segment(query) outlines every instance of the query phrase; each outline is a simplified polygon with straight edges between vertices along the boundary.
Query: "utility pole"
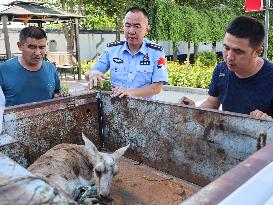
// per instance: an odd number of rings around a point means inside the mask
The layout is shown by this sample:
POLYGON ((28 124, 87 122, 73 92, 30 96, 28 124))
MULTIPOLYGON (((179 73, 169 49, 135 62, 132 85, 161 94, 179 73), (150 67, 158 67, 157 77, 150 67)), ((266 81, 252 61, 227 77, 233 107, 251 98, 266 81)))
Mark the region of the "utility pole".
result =
POLYGON ((270 0, 266 0, 266 4, 265 17, 265 32, 264 47, 264 59, 267 59, 268 47, 268 41, 269 25, 269 16, 270 4, 270 0))

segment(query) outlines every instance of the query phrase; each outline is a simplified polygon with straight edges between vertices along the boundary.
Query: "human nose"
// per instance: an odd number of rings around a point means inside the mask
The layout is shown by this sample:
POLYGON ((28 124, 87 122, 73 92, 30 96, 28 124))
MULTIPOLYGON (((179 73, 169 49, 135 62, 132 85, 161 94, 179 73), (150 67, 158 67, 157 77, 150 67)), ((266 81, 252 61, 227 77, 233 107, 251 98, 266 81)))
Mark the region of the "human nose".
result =
POLYGON ((134 26, 130 26, 128 29, 128 32, 131 33, 135 33, 136 31, 135 27, 134 26))
POLYGON ((42 54, 43 53, 43 49, 41 49, 37 47, 37 48, 34 49, 34 53, 37 55, 42 54))
POLYGON ((228 50, 226 55, 228 60, 234 60, 234 54, 231 49, 230 51, 229 49, 229 52, 228 50))

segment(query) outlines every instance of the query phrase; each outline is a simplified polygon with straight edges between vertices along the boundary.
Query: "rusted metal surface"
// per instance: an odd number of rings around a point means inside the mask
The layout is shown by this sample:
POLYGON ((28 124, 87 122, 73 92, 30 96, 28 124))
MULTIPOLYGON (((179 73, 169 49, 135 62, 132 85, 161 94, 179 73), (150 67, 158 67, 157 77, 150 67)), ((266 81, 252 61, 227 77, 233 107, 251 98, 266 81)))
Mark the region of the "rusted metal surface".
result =
POLYGON ((256 174, 262 169, 273 161, 273 144, 270 144, 265 147, 252 155, 247 159, 219 178, 213 182, 206 186, 197 193, 180 205, 196 205, 194 204, 203 205, 214 205, 218 204, 226 197, 233 192, 244 183, 256 174))
POLYGON ((68 204, 69 200, 64 196, 57 192, 44 181, 38 178, 34 177, 31 173, 15 162, 10 159, 6 156, 1 153, 0 154, 0 204, 10 205, 19 204, 29 204, 27 205, 36 204, 68 204))
POLYGON ((52 147, 60 143, 65 143, 63 142, 80 144, 82 143, 81 132, 84 132, 88 138, 98 145, 98 112, 95 94, 84 94, 86 95, 75 96, 36 103, 11 107, 6 109, 4 115, 4 120, 3 133, 6 133, 19 141, 17 145, 8 145, 0 148, 3 153, 15 160, 25 167, 27 166, 52 147))
POLYGON ((176 178, 170 175, 163 173, 132 160, 124 158, 118 163, 119 169, 119 173, 114 177, 112 185, 111 194, 114 201, 116 205, 173 205, 178 204, 182 201, 186 199, 190 196, 197 192, 201 188, 182 180, 176 178))
POLYGON ((167 173, 199 185, 204 186, 229 170, 255 152, 260 147, 273 141, 273 123, 269 121, 264 121, 251 118, 247 115, 219 111, 206 109, 200 109, 174 104, 170 104, 129 98, 125 99, 114 98, 110 98, 108 94, 103 94, 103 112, 105 124, 106 148, 113 150, 123 145, 130 143, 131 148, 128 154, 131 158, 167 173))
MULTIPOLYGON (((187 195, 187 191, 183 192, 183 186, 175 180, 164 180, 171 175, 202 186, 206 185, 214 180, 243 161, 258 150, 273 142, 273 122, 254 119, 246 115, 205 109, 199 109, 181 105, 128 98, 110 98, 109 93, 102 93, 102 99, 103 106, 102 115, 104 123, 102 132, 105 136, 105 150, 115 150, 130 143, 130 149, 126 156, 163 172, 160 176, 150 169, 143 170, 141 165, 122 164, 120 177, 116 178, 114 182, 113 195, 117 204, 169 204, 165 201, 159 203, 156 198, 164 193, 167 199, 173 204, 180 203, 187 196, 193 194, 196 190, 187 195), (157 190, 154 199, 149 190, 157 190), (149 179, 154 183, 151 185, 149 179), (147 177, 147 173, 152 174, 147 177), (177 194, 174 190, 178 190, 177 194)), ((0 151, 10 157, 23 166, 26 167, 46 151, 57 144, 64 142, 82 144, 81 132, 85 133, 88 138, 98 145, 100 141, 99 132, 98 106, 95 93, 76 96, 30 104, 11 107, 4 111, 4 132, 19 142, 0 146, 0 151)), ((226 192, 219 192, 219 198, 213 198, 215 201, 229 193, 250 176, 246 174, 239 178, 234 178, 237 182, 225 188, 226 192)), ((245 170, 241 169, 229 177, 212 184, 202 190, 213 190, 224 184, 232 181, 234 176, 245 170)), ((253 161, 246 161, 245 167, 252 163, 251 173, 255 173, 260 164, 264 165, 262 161, 253 159, 253 161)), ((196 203, 200 198, 193 196, 196 203)), ((204 193, 213 194, 212 192, 200 192, 204 193)))

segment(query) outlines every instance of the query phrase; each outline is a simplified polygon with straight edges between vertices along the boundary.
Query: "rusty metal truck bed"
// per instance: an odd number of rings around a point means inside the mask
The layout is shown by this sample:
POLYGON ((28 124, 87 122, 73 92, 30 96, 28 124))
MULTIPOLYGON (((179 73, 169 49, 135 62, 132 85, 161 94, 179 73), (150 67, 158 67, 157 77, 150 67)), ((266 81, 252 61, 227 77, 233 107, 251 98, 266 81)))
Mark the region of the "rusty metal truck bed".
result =
MULTIPOLYGON (((2 141, 11 141, 4 146, 0 147, 0 151, 26 168, 42 154, 57 144, 65 142, 70 143, 82 144, 81 133, 84 132, 86 136, 98 146, 110 151, 131 143, 130 148, 125 156, 137 162, 121 161, 121 172, 115 179, 112 192, 117 204, 179 204, 186 198, 192 195, 185 203, 190 204, 200 204, 205 195, 214 196, 209 190, 222 185, 228 184, 225 194, 219 193, 217 200, 212 197, 207 197, 208 201, 202 204, 216 204, 243 183, 239 176, 231 175, 233 180, 225 177, 227 172, 238 166, 247 173, 242 167, 245 167, 245 161, 251 156, 255 158, 257 150, 264 152, 266 156, 272 153, 273 129, 272 121, 257 120, 246 115, 207 109, 200 109, 188 106, 130 98, 110 98, 109 93, 105 92, 97 100, 96 93, 92 93, 47 101, 11 107, 5 110, 4 119, 4 133, 12 137, 2 141), (203 187, 199 192, 198 187, 203 187)), ((273 160, 267 157, 266 162, 257 159, 255 163, 250 163, 248 168, 252 174, 244 174, 244 182, 273 160)), ((0 165, 0 172, 5 172, 2 167, 0 165)), ((2 197, 0 188, 0 202, 2 197)))

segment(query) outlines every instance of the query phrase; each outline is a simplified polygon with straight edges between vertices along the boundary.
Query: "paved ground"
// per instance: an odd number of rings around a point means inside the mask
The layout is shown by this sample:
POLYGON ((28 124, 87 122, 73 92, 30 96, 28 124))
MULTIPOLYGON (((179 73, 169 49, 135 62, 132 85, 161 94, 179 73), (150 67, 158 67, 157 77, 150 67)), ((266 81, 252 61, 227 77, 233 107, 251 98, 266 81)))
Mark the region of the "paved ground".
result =
MULTIPOLYGON (((201 89, 193 89, 178 87, 179 88, 175 87, 164 86, 163 90, 162 91, 157 97, 158 100, 168 102, 176 103, 181 97, 186 96, 196 102, 196 105, 199 105, 203 100, 207 98, 207 95, 205 90, 201 89)), ((83 93, 87 91, 88 90, 88 86, 87 81, 83 80, 77 81, 79 80, 73 80, 73 78, 68 76, 67 80, 61 80, 61 84, 67 85, 68 88, 70 93, 83 93)))

